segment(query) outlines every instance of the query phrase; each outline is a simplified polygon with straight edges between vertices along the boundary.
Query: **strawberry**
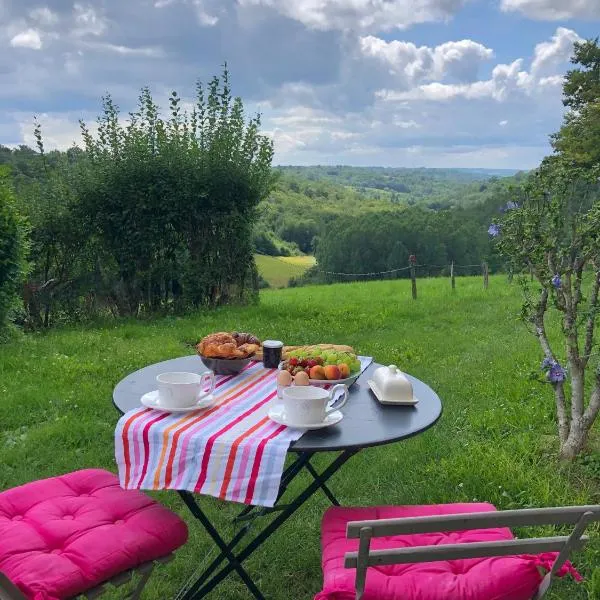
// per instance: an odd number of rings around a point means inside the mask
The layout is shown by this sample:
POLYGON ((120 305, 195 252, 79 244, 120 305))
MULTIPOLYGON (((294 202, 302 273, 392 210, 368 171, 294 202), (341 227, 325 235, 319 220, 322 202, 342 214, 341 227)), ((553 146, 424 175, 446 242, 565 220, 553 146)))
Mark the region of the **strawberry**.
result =
POLYGON ((296 367, 298 364, 298 359, 294 357, 293 357, 289 359, 289 365, 293 367, 296 367))

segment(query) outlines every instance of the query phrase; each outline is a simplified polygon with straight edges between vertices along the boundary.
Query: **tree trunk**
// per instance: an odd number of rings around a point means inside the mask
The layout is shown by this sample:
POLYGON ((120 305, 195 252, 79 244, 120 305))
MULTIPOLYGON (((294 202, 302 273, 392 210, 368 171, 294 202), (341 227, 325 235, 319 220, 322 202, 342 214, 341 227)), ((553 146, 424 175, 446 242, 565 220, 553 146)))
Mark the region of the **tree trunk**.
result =
POLYGON ((581 422, 577 423, 573 422, 571 424, 569 435, 565 443, 560 446, 560 459, 564 461, 572 461, 582 452, 586 445, 589 431, 584 428, 581 422))

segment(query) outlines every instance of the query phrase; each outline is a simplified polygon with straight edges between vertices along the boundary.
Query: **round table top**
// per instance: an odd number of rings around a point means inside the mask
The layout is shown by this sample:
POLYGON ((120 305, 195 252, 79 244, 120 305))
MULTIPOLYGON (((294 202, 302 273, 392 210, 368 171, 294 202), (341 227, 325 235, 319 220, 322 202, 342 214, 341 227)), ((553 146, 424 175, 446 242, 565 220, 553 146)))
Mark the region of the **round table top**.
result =
MULTIPOLYGON (((375 369, 381 365, 373 363, 350 388, 350 397, 343 410, 344 416, 343 420, 335 426, 317 430, 308 431, 298 440, 290 445, 290 451, 299 452, 318 452, 357 449, 387 444, 404 439, 425 431, 437 422, 442 412, 442 404, 437 394, 426 384, 408 374, 413 386, 414 396, 420 401, 414 406, 404 406, 382 405, 377 401, 367 382, 375 369)), ((140 399, 142 395, 156 389, 156 377, 159 373, 174 371, 202 372, 206 369, 198 356, 191 355, 150 365, 130 374, 117 384, 113 392, 113 401, 116 407, 122 414, 141 406, 140 399)))

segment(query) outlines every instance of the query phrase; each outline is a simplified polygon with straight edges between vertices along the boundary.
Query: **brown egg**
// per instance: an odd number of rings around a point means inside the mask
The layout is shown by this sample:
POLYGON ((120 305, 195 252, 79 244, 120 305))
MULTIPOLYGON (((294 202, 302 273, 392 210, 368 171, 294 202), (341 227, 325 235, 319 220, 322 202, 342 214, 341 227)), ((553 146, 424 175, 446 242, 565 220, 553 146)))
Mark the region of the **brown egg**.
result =
POLYGON ((291 385, 293 380, 292 375, 286 370, 281 370, 277 376, 277 383, 282 386, 286 387, 291 385))
POLYGON ((300 386, 306 386, 310 385, 309 379, 309 375, 305 372, 302 371, 297 373, 294 379, 295 385, 300 386))

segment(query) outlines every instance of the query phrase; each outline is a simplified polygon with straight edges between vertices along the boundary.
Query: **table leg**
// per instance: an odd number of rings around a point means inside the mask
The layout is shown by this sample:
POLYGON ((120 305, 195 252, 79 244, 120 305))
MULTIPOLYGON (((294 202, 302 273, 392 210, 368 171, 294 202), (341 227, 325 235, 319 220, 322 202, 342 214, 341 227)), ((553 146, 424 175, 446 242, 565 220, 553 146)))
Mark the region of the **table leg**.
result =
MULTIPOLYGON (((244 523, 240 529, 234 536, 228 545, 229 550, 233 550, 248 532, 251 526, 251 521, 258 517, 264 516, 272 512, 284 510, 287 506, 274 506, 273 508, 259 507, 251 505, 244 508, 233 520, 234 523, 244 523)), ((289 484, 300 472, 312 455, 312 453, 305 453, 300 455, 287 467, 282 476, 280 487, 276 502, 280 499, 289 484)), ((209 565, 197 579, 205 581, 215 571, 226 558, 225 554, 222 551, 209 565)), ((188 507, 190 502, 196 503, 193 497, 189 492, 180 490, 180 494, 188 507)), ((199 510, 198 506, 193 510, 199 510)))
MULTIPOLYGON (((325 484, 357 450, 347 450, 340 453, 320 475, 314 470, 313 481, 289 503, 285 506, 273 520, 267 525, 237 554, 233 550, 247 532, 247 528, 242 532, 238 532, 230 544, 226 543, 196 502, 192 494, 188 492, 179 492, 192 513, 202 524, 210 536, 218 546, 221 552, 201 577, 185 591, 182 600, 199 600, 207 595, 233 571, 238 573, 256 599, 265 600, 262 595, 241 564, 254 552, 290 517, 317 491, 322 488, 325 484), (223 561, 227 559, 227 563, 217 574, 210 576, 223 561)), ((310 458, 310 454, 303 460, 298 459, 286 470, 289 478, 287 484, 303 469, 291 468, 301 462, 303 467, 310 458)))
POLYGON ((320 476, 314 468, 310 462, 307 462, 305 467, 317 482, 319 482, 321 488, 325 494, 334 506, 340 506, 339 502, 331 491, 325 483, 321 480, 320 476))
POLYGON ((233 553, 231 548, 223 539, 202 510, 201 510, 190 492, 180 492, 181 496, 191 512, 201 523, 221 551, 222 556, 227 559, 230 567, 235 570, 253 595, 258 600, 265 600, 265 599, 241 564, 241 563, 233 553))

